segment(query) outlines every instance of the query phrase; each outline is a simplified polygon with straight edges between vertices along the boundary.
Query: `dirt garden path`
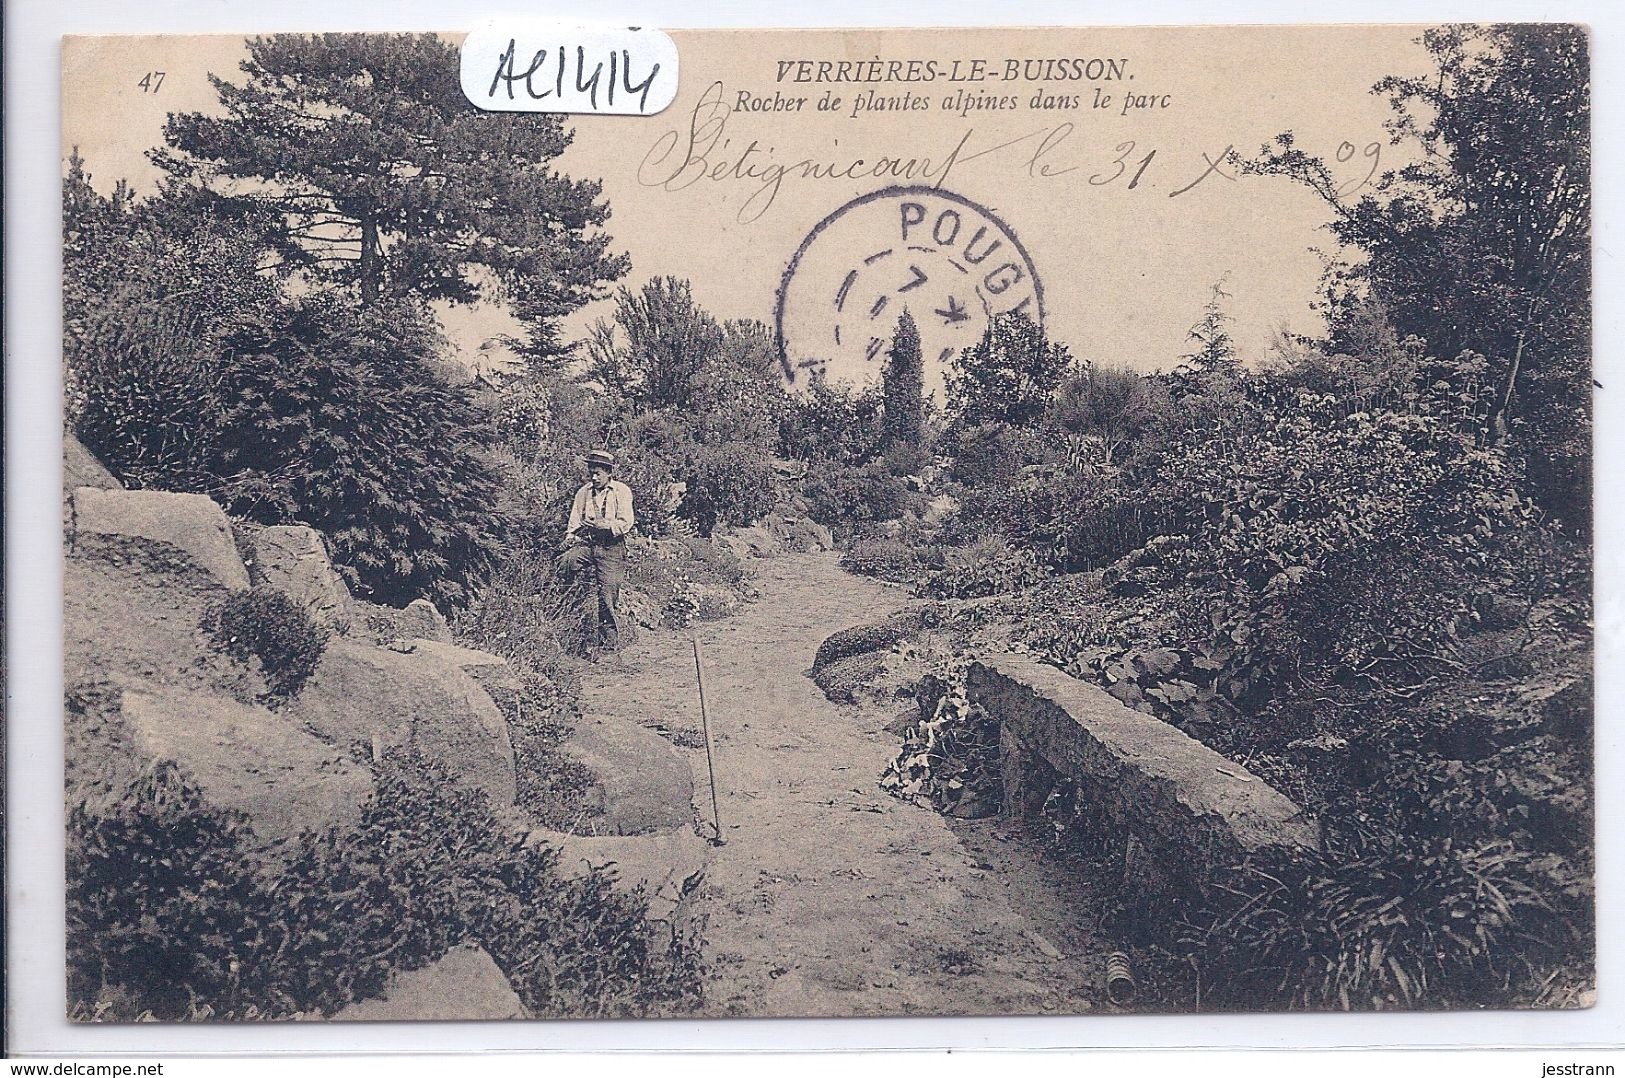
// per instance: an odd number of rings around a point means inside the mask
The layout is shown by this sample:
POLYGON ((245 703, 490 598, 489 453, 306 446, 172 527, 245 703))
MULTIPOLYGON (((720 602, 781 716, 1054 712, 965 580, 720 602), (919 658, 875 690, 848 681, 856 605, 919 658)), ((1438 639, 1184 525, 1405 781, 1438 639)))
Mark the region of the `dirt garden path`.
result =
MULTIPOLYGON (((799 554, 754 562, 761 597, 737 616, 700 627, 725 845, 714 849, 694 905, 707 920, 708 957, 717 974, 708 994, 711 1014, 746 1016, 1080 1013, 1097 1005, 1105 945, 1093 939, 1094 902, 1086 884, 1039 860, 1034 836, 1010 821, 954 821, 886 795, 876 782, 900 741, 883 729, 899 709, 876 713, 830 703, 805 674, 821 641, 840 628, 877 619, 906 604, 904 593, 841 571, 833 554, 799 554)), ((686 749, 695 769, 697 806, 707 822, 711 813, 688 637, 651 632, 625 655, 632 669, 594 668, 585 685, 588 712, 612 710, 658 729, 686 749)))

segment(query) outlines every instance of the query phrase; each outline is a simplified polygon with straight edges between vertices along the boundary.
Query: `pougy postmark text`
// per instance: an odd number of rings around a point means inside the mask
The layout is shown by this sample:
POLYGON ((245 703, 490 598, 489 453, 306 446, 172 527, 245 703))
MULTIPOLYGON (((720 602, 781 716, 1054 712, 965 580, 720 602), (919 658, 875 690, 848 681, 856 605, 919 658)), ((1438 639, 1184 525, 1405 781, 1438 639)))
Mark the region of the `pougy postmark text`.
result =
POLYGON ((984 206, 938 187, 890 187, 850 200, 815 226, 790 260, 780 285, 775 320, 786 380, 793 386, 816 376, 861 386, 877 381, 899 317, 906 308, 918 327, 928 389, 940 388, 947 369, 961 350, 976 345, 993 316, 1019 310, 1041 325, 1043 317, 1042 285, 1026 250, 1009 227, 984 206))

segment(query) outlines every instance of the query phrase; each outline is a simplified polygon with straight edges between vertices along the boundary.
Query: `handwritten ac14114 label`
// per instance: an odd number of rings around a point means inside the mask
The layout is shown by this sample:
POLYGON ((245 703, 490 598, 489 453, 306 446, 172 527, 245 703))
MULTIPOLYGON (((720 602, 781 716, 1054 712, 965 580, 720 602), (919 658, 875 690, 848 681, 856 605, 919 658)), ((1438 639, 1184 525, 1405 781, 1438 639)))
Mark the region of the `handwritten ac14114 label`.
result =
POLYGON ((547 23, 502 21, 490 23, 470 33, 462 45, 459 76, 465 96, 480 109, 492 111, 625 115, 652 115, 664 109, 675 99, 679 66, 676 45, 667 34, 655 29, 564 26, 547 23))

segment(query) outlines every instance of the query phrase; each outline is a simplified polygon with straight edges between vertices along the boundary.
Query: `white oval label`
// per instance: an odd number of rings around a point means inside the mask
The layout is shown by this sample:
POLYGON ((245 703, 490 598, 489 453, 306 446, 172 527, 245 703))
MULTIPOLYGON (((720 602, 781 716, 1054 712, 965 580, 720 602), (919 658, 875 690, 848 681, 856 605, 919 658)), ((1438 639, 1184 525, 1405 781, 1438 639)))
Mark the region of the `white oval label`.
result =
POLYGON ((472 31, 463 42, 460 63, 460 83, 467 98, 480 109, 494 111, 620 115, 652 115, 666 108, 677 95, 678 55, 675 43, 663 31, 641 28, 585 27, 503 20, 472 31))

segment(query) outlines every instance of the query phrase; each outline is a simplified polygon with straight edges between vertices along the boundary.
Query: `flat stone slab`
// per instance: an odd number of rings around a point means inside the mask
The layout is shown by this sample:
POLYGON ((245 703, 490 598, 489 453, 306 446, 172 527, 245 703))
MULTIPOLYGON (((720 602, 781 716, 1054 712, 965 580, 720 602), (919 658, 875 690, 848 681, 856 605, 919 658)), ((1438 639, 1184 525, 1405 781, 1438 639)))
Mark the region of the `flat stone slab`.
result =
POLYGON ((69 536, 74 554, 171 573, 199 572, 215 584, 235 591, 250 587, 249 575, 236 547, 228 519, 220 507, 205 495, 143 490, 131 491, 80 486, 72 496, 69 536))
POLYGON ((505 718, 484 688, 466 670, 460 656, 408 641, 398 651, 338 637, 330 642, 315 673, 287 710, 294 718, 342 748, 357 743, 369 747, 375 738, 382 749, 413 743, 427 758, 443 764, 456 780, 484 789, 496 806, 513 805, 516 790, 513 751, 505 718))
POLYGON ((149 758, 172 760, 201 788, 211 806, 245 812, 257 836, 268 843, 288 839, 302 833, 355 822, 372 791, 372 777, 365 767, 353 763, 343 751, 312 736, 282 714, 217 695, 155 687, 124 691, 121 708, 137 753, 149 758))
POLYGON ((355 1002, 332 1016, 334 1021, 425 1021, 526 1019, 530 1016, 505 975, 483 948, 470 945, 453 949, 437 961, 421 969, 395 975, 383 999, 355 1002))
POLYGON ((1299 806, 1242 767, 1164 722, 1126 707, 1105 691, 1025 656, 1000 654, 973 661, 966 676, 969 698, 1002 722, 1006 735, 1013 735, 1021 751, 1043 759, 1055 772, 1078 781, 1102 802, 1107 815, 1156 860, 1162 873, 1182 877, 1203 877, 1208 869, 1234 856, 1282 846, 1318 847, 1318 831, 1299 806))

